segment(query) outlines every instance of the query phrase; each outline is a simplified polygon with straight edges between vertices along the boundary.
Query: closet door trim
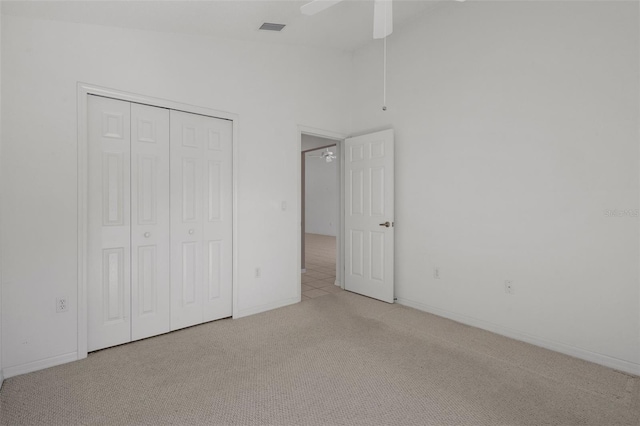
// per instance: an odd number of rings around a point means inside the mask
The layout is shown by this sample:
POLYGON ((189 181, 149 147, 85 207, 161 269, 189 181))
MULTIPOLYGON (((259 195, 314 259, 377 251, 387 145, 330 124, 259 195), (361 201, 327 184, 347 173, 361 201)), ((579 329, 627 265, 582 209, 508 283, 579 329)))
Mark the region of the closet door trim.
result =
POLYGON ((87 357, 88 328, 87 271, 88 230, 87 228, 89 211, 88 206, 88 95, 94 95, 119 100, 227 120, 232 121, 232 253, 232 302, 233 318, 237 315, 237 210, 237 196, 238 126, 239 118, 238 114, 166 100, 98 86, 80 82, 77 86, 78 140, 78 249, 78 277, 77 288, 78 303, 77 310, 78 342, 77 359, 83 359, 87 357))

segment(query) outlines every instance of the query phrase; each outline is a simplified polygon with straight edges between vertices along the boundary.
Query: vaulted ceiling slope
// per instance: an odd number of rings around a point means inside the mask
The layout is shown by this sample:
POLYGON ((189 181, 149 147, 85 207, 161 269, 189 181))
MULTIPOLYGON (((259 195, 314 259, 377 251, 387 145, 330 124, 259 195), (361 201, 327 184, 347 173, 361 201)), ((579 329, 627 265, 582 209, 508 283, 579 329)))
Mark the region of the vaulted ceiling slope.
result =
MULTIPOLYGON (((146 30, 189 34, 288 44, 293 44, 337 49, 345 51, 353 51, 372 41, 373 21, 373 0, 346 0, 314 16, 305 16, 300 13, 300 6, 311 0, 291 0, 285 1, 263 0, 253 1, 235 0, 219 1, 54 1, 2 1, 2 14, 52 20, 146 30), (257 30, 263 22, 282 23, 287 25, 281 33, 257 30)), ((433 10, 441 2, 437 0, 394 0, 394 27, 396 31, 419 15, 433 10)))

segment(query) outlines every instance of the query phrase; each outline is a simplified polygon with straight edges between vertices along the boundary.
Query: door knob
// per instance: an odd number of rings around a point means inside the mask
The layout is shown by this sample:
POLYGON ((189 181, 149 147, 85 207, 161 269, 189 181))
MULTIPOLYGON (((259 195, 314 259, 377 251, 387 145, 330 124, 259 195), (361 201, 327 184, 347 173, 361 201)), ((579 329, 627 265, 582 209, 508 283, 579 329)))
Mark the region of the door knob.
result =
POLYGON ((194 229, 189 229, 188 233, 191 234, 195 233, 194 232, 194 229))
POLYGON ((151 232, 145 232, 144 235, 145 238, 149 238, 151 234, 149 233, 151 232))
POLYGON ((381 226, 383 226, 389 228, 391 225, 392 224, 388 221, 385 222, 378 225, 381 226))

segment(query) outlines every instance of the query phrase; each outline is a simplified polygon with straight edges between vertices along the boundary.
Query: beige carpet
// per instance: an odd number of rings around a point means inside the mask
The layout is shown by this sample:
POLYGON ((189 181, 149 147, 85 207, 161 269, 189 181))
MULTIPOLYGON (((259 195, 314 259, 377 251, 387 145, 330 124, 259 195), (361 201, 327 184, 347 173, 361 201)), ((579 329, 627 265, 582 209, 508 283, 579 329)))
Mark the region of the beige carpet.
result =
POLYGON ((639 425, 640 415, 640 382, 638 378, 532 346, 397 305, 389 305, 343 291, 244 319, 219 321, 91 354, 88 359, 5 380, 0 396, 1 424, 109 424, 113 425, 224 424, 321 425, 329 424, 466 425, 528 424, 533 425, 639 425))

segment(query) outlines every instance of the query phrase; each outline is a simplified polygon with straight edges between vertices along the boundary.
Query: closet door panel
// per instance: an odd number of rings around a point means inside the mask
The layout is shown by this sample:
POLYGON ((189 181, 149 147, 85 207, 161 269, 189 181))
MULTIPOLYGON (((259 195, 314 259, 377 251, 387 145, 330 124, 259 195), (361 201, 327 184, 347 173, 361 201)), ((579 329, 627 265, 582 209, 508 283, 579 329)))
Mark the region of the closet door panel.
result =
POLYGON ((170 134, 169 130, 170 118, 169 110, 133 103, 131 107, 131 215, 132 272, 131 276, 132 340, 137 340, 170 331, 170 199, 169 195, 170 175, 170 134))
POLYGON ((203 319, 203 162, 202 153, 205 141, 204 129, 201 124, 201 116, 170 110, 171 130, 171 245, 171 329, 173 330, 201 323, 203 319))
POLYGON ((93 351, 131 341, 130 294, 131 252, 130 233, 130 103, 94 96, 88 96, 88 103, 88 251, 87 291, 88 303, 88 350, 93 351))
POLYGON ((201 117, 202 126, 205 139, 203 154, 205 172, 204 187, 204 209, 203 234, 205 267, 204 276, 205 280, 204 291, 204 322, 232 316, 232 122, 227 120, 205 117, 201 117))

